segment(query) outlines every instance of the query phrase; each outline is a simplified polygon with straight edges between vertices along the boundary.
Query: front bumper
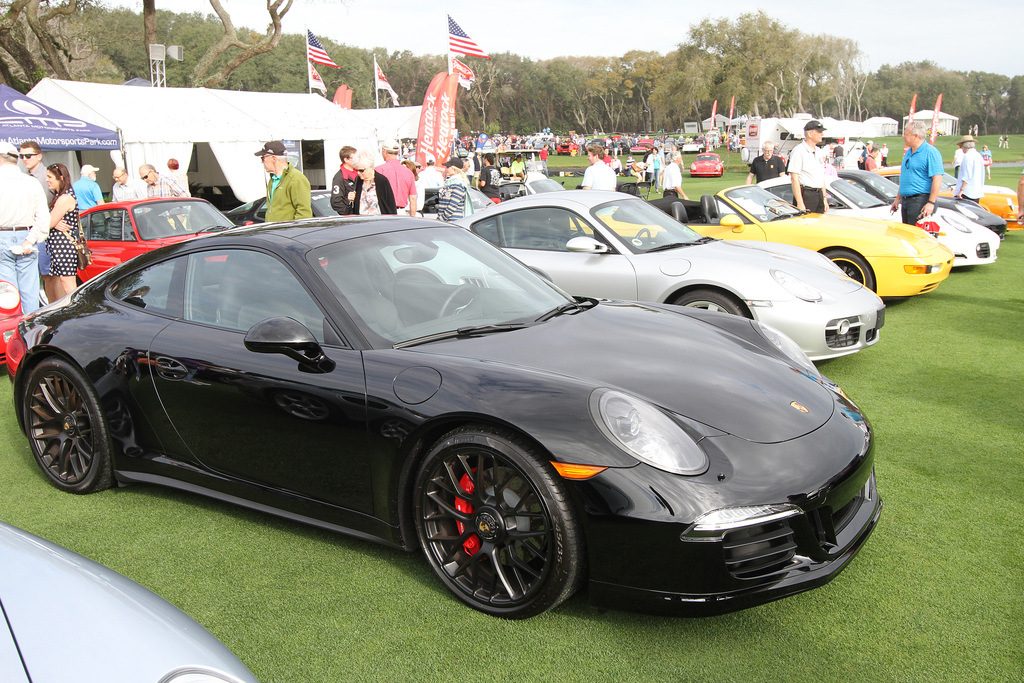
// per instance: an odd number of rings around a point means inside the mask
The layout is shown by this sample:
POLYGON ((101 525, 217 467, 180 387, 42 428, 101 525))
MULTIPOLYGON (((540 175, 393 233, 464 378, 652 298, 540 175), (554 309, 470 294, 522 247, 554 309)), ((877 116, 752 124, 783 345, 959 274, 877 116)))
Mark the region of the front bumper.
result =
POLYGON ((884 306, 870 290, 862 289, 861 296, 845 295, 840 302, 812 304, 796 300, 788 302, 772 302, 772 306, 756 306, 746 301, 756 320, 770 325, 784 332, 800 346, 812 361, 816 361, 855 353, 878 342, 884 321, 884 306))
POLYGON ((955 259, 950 251, 936 242, 933 249, 916 257, 873 257, 868 259, 875 273, 877 286, 876 293, 882 297, 907 297, 926 293, 935 289, 949 276, 955 259), (917 268, 923 266, 933 272, 915 273, 908 273, 906 268, 917 268))

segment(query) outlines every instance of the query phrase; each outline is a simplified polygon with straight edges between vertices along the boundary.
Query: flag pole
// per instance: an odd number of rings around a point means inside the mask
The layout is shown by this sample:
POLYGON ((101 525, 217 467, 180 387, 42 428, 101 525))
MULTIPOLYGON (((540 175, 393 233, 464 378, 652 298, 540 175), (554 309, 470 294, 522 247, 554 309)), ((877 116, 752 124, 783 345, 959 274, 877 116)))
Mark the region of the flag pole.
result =
POLYGON ((445 38, 447 61, 447 70, 450 75, 453 71, 452 56, 451 50, 449 21, 451 17, 445 13, 445 38))
POLYGON ((375 53, 373 53, 373 85, 375 96, 375 105, 376 109, 379 109, 379 90, 377 87, 377 71, 378 67, 375 53))

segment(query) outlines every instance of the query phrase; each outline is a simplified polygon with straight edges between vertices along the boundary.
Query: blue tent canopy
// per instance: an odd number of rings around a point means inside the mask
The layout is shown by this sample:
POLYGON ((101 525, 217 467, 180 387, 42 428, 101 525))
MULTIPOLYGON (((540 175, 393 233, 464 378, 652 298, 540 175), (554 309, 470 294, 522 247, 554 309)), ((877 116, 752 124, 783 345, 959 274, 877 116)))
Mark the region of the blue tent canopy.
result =
POLYGON ((118 133, 74 118, 30 98, 5 85, 0 84, 0 138, 16 146, 27 140, 36 140, 44 151, 55 150, 115 150, 120 148, 118 133))

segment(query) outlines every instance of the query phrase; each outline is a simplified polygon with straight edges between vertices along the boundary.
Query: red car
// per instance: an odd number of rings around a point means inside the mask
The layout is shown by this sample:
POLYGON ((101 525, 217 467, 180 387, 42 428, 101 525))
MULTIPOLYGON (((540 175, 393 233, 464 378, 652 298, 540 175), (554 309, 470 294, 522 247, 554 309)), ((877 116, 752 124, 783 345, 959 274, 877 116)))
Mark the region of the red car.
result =
POLYGON ((80 221, 87 243, 93 254, 93 262, 84 270, 79 272, 80 280, 86 281, 110 268, 139 254, 170 244, 190 239, 201 233, 214 232, 234 227, 231 221, 205 199, 185 197, 181 198, 158 198, 107 203, 92 208, 80 214, 80 221))
POLYGON ((654 146, 654 140, 650 138, 640 138, 635 144, 630 147, 630 153, 636 153, 645 154, 651 150, 654 146))
POLYGON ((715 153, 704 153, 698 155, 694 161, 690 166, 690 176, 693 177, 701 176, 706 177, 719 177, 723 175, 724 171, 724 167, 721 159, 719 155, 715 153))
POLYGON ((573 154, 577 145, 568 141, 563 141, 565 142, 561 142, 557 145, 556 152, 559 155, 566 155, 573 154))
POLYGON ((21 303, 19 291, 17 286, 4 280, 0 280, 0 365, 6 363, 6 354, 8 342, 13 335, 21 316, 21 303))

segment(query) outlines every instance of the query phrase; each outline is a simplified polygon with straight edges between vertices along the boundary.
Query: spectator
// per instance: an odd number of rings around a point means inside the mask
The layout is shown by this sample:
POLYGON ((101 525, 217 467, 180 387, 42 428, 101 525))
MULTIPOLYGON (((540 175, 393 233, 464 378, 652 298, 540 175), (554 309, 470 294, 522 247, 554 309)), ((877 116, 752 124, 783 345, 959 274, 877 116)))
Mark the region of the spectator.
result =
POLYGON ((68 169, 62 164, 51 164, 47 169, 47 181, 55 196, 50 203, 49 233, 46 243, 50 258, 49 274, 44 276, 44 287, 48 301, 56 301, 75 289, 78 261, 75 243, 83 238, 79 231, 79 206, 68 169))
POLYGON ((187 172, 183 170, 180 170, 180 166, 178 160, 174 158, 170 158, 167 163, 167 167, 169 170, 169 175, 177 181, 181 187, 185 190, 186 196, 191 196, 187 172))
POLYGON ((17 166, 19 152, 12 144, 0 140, 0 279, 17 286, 20 293, 22 313, 27 314, 37 310, 39 303, 39 274, 37 246, 46 240, 49 230, 49 213, 45 194, 37 181, 22 173, 17 166))
POLYGON ((81 166, 81 178, 73 183, 74 194, 77 198, 79 212, 100 204, 104 203, 102 192, 96 180, 97 167, 88 164, 81 166))
POLYGON ((267 187, 266 199, 267 203, 266 222, 288 221, 312 217, 311 200, 311 185, 302 173, 292 166, 288 160, 285 148, 281 141, 272 141, 264 144, 263 148, 254 154, 262 159, 265 170, 269 173, 270 177, 267 187))
POLYGON ((986 170, 987 178, 991 180, 991 169, 993 153, 988 147, 987 145, 983 145, 982 151, 980 153, 983 159, 986 170))
POLYGON ((495 161, 495 156, 492 152, 484 155, 484 166, 481 171, 478 185, 482 193, 486 196, 494 203, 500 203, 500 195, 498 187, 501 179, 500 173, 494 165, 495 161))
POLYGON ((138 180, 132 179, 125 168, 121 167, 116 167, 113 171, 112 175, 113 183, 111 195, 113 201, 125 201, 146 198, 147 194, 146 189, 146 185, 138 180))
POLYGON ((682 160, 682 154, 677 151, 672 153, 669 163, 666 166, 664 174, 664 197, 673 197, 688 200, 688 197, 681 187, 682 175, 680 164, 682 160))
POLYGON ((439 192, 438 207, 438 219, 444 221, 453 221, 466 216, 466 206, 468 199, 468 189, 461 176, 462 170, 464 166, 462 160, 456 157, 448 160, 445 164, 447 178, 444 185, 439 192))
POLYGON ((42 163, 42 151, 37 141, 23 141, 20 146, 20 152, 19 156, 29 175, 35 178, 42 188, 43 188, 47 203, 52 199, 52 192, 49 188, 46 178, 46 170, 42 163))
POLYGON ((396 199, 387 177, 373 167, 373 155, 367 150, 360 150, 353 156, 352 163, 358 174, 358 178, 356 184, 354 204, 358 215, 397 215, 396 199))
POLYGON ((510 174, 513 179, 525 180, 525 164, 523 161, 521 154, 516 154, 510 168, 510 174))
MULTIPOLYGON (((170 177, 159 174, 153 165, 145 164, 139 167, 140 178, 148 184, 147 193, 147 197, 159 197, 166 198, 187 196, 186 191, 177 181, 170 177)), ((283 145, 281 148, 283 154, 283 145)))
POLYGON ((351 146, 344 146, 338 151, 341 163, 339 170, 335 175, 332 181, 330 206, 340 215, 351 215, 356 213, 354 206, 355 192, 355 186, 358 176, 352 164, 352 159, 356 152, 355 148, 351 146))
POLYGON ((962 164, 964 155, 964 150, 959 142, 956 151, 955 151, 952 165, 954 173, 953 174, 955 178, 959 177, 960 168, 962 164))
POLYGON ((399 214, 417 216, 417 193, 414 176, 409 169, 402 165, 398 159, 399 145, 397 141, 391 140, 383 144, 381 150, 385 162, 374 169, 387 178, 399 214))
POLYGON ((970 135, 965 135, 958 144, 958 148, 963 151, 963 156, 957 182, 954 191, 954 196, 958 198, 966 198, 977 203, 984 194, 985 166, 983 156, 976 150, 976 140, 970 135))
POLYGON ((616 178, 615 174, 608 165, 604 163, 605 151, 601 145, 592 145, 587 148, 587 157, 591 165, 586 170, 580 187, 584 189, 607 190, 614 191, 616 187, 616 178))
POLYGON ((796 146, 790 156, 788 172, 790 174, 795 203, 800 210, 812 213, 827 213, 828 207, 825 195, 825 178, 822 151, 818 147, 823 138, 824 126, 817 120, 811 120, 804 126, 805 140, 796 146))
POLYGON ((881 165, 884 167, 888 165, 888 161, 889 149, 887 143, 883 143, 880 151, 881 153, 881 165))
POLYGON ((748 185, 765 180, 777 178, 785 174, 786 170, 785 163, 782 158, 774 154, 775 145, 774 141, 764 141, 763 150, 763 154, 755 158, 750 164, 750 171, 747 177, 746 184, 748 185))
POLYGON ((927 125, 922 121, 913 121, 906 126, 903 137, 908 147, 902 161, 898 193, 891 207, 892 212, 902 208, 902 221, 909 225, 915 225, 919 219, 928 217, 933 213, 936 199, 941 189, 944 172, 941 155, 936 148, 926 141, 927 125))

